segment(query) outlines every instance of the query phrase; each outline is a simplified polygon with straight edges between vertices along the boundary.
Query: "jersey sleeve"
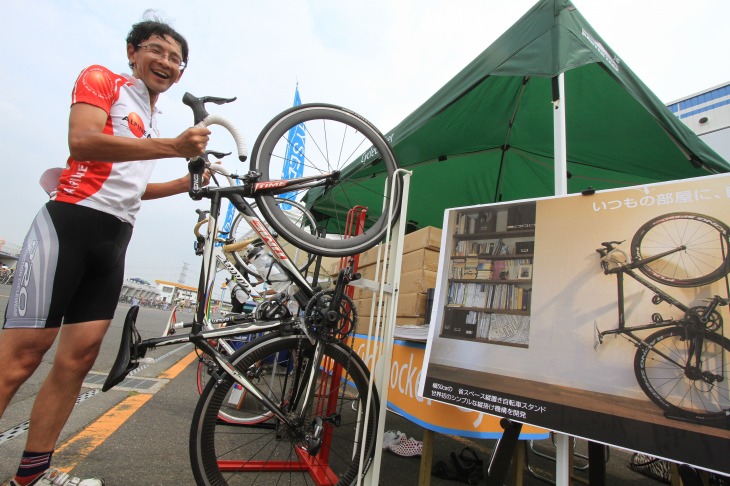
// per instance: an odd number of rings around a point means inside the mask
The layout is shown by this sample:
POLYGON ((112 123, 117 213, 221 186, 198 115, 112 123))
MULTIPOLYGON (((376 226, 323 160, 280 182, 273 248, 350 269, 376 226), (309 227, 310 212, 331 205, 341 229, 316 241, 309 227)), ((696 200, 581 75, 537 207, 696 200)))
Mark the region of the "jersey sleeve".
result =
POLYGON ((119 91, 119 76, 102 66, 98 65, 93 65, 83 70, 76 81, 72 94, 72 105, 76 103, 86 103, 101 108, 109 115, 111 107, 118 97, 119 91))

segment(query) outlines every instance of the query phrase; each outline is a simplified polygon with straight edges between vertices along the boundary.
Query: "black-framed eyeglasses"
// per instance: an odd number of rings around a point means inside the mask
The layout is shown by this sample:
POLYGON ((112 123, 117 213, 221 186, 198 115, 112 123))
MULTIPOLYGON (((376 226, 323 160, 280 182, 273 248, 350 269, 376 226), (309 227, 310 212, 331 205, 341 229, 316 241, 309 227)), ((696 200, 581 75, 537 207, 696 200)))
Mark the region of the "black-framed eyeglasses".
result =
POLYGON ((186 67, 186 63, 175 53, 168 53, 160 46, 156 44, 148 44, 146 45, 137 45, 138 48, 144 48, 150 56, 156 59, 161 60, 166 59, 174 65, 178 66, 181 71, 186 67))

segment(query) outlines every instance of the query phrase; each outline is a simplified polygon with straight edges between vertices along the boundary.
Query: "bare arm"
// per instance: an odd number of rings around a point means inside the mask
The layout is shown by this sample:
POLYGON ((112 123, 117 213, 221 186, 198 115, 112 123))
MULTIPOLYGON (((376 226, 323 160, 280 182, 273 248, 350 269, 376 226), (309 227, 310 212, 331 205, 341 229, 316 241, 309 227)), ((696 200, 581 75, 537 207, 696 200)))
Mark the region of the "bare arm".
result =
MULTIPOLYGON (((85 103, 77 103, 71 106, 68 140, 71 157, 80 161, 88 160, 117 162, 179 157, 188 158, 203 154, 211 131, 206 128, 191 128, 174 138, 139 138, 118 137, 102 133, 108 117, 104 109, 85 103)), ((189 175, 167 182, 148 184, 142 199, 156 199, 189 191, 189 175)))
POLYGON ((77 103, 71 106, 68 141, 71 157, 76 160, 83 161, 91 160, 116 162, 178 157, 187 158, 203 154, 211 131, 206 128, 189 128, 175 138, 140 138, 117 137, 103 133, 107 118, 106 112, 102 109, 86 103, 77 103))
POLYGON ((145 191, 142 196, 142 200, 156 199, 171 196, 176 194, 185 193, 190 189, 189 176, 185 176, 183 177, 166 182, 154 183, 148 183, 145 191))
MULTIPOLYGON (((166 182, 156 183, 148 183, 145 191, 142 196, 142 200, 156 199, 171 196, 176 194, 185 193, 190 190, 190 175, 188 174, 183 177, 166 182)), ((203 172, 203 178, 202 185, 208 185, 212 173, 207 169, 203 172)))

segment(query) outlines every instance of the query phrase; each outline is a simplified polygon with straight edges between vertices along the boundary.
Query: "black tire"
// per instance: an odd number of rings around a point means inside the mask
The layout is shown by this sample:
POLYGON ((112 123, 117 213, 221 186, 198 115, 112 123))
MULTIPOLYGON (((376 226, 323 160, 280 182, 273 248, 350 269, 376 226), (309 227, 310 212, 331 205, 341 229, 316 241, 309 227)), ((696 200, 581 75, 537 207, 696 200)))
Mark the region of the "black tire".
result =
POLYGON ((252 150, 252 168, 260 172, 262 182, 280 180, 282 176, 289 130, 301 126, 306 137, 303 176, 339 171, 351 164, 359 170, 373 167, 368 175, 355 179, 346 175, 328 186, 324 192, 321 188, 301 189, 295 199, 304 202, 316 219, 319 227, 324 227, 330 235, 347 235, 346 221, 348 211, 356 206, 367 206, 367 217, 361 234, 343 239, 324 238, 302 230, 292 223, 276 202, 272 195, 256 195, 256 201, 264 217, 284 239, 307 252, 330 257, 342 257, 360 253, 378 244, 384 237, 388 228, 388 207, 392 200, 395 215, 393 222, 397 219, 402 193, 402 182, 394 174, 397 169, 395 157, 388 142, 374 126, 358 115, 341 107, 323 104, 305 104, 290 109, 275 117, 261 132, 252 150), (376 171, 385 171, 389 181, 395 180, 395 188, 392 199, 381 180, 371 177, 376 171))
MULTIPOLYGON (((303 230, 308 232, 313 235, 316 233, 316 220, 306 208, 305 206, 295 201, 291 201, 280 198, 275 198, 275 202, 279 205, 285 204, 289 204, 289 209, 285 209, 291 214, 298 215, 292 219, 293 223, 303 230)), ((230 235, 235 241, 239 241, 252 238, 255 234, 246 221, 241 213, 237 213, 231 225, 230 235)), ((247 249, 243 249, 233 253, 233 257, 239 265, 239 269, 251 275, 256 279, 261 280, 262 278, 257 272, 254 266, 249 263, 246 258, 247 249)), ((315 255, 307 253, 301 255, 297 253, 300 251, 297 247, 296 252, 289 252, 293 262, 296 264, 300 272, 304 273, 311 263, 314 261, 315 255)), ((252 209, 256 210, 258 204, 254 202, 251 205, 252 209)))
POLYGON ((718 334, 711 332, 704 333, 701 358, 702 362, 702 370, 697 370, 688 363, 688 348, 692 341, 686 335, 693 336, 693 331, 677 326, 658 331, 644 340, 646 344, 638 347, 635 357, 634 369, 637 380, 644 393, 657 405, 670 414, 697 421, 719 419, 730 415, 730 378, 727 367, 730 359, 730 340, 718 334))
MULTIPOLYGON (((217 419, 220 411, 234 382, 227 374, 220 383, 210 382, 200 398, 192 421, 190 439, 190 459, 197 485, 315 484, 309 473, 289 467, 277 470, 271 470, 275 463, 291 461, 298 462, 298 453, 334 474, 340 485, 356 484, 361 445, 365 450, 363 473, 369 468, 374 452, 377 426, 378 406, 376 393, 368 411, 368 425, 364 424, 365 399, 368 395, 368 370, 360 358, 350 349, 340 343, 326 345, 325 356, 343 367, 343 379, 339 382, 350 385, 343 387, 332 386, 328 389, 317 388, 317 395, 303 423, 310 433, 314 417, 327 418, 324 426, 332 442, 312 457, 282 426, 279 420, 274 418, 258 425, 243 426, 226 424, 217 419), (335 400, 324 412, 317 414, 322 397, 335 400), (253 461, 259 466, 253 470, 242 470, 253 461), (235 460, 235 472, 226 469, 235 460), (326 464, 322 464, 325 453, 329 454, 326 464)), ((251 370, 259 363, 274 362, 275 355, 281 373, 276 374, 275 387, 259 380, 260 390, 287 410, 296 406, 295 391, 306 378, 300 372, 311 356, 314 347, 306 337, 271 335, 254 342, 232 357, 231 362, 240 370, 251 370)))
POLYGON ((631 242, 631 255, 633 261, 649 258, 660 253, 684 246, 685 250, 678 251, 639 267, 642 273, 653 280, 673 287, 695 287, 711 283, 725 276, 730 270, 730 260, 728 256, 728 237, 730 229, 727 225, 717 219, 696 213, 680 212, 662 215, 647 222, 638 229, 631 242))

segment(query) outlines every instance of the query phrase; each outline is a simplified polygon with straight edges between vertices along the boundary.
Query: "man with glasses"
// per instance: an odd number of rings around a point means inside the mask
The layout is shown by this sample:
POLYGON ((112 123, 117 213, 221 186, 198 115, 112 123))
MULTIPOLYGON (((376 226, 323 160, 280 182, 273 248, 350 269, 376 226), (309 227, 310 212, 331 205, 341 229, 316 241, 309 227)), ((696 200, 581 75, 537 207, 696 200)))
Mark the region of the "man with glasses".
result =
POLYGON ((145 20, 133 26, 127 37, 127 56, 132 75, 115 74, 103 66, 91 66, 80 74, 73 89, 68 132, 70 155, 65 169, 47 171, 41 181, 51 199, 36 216, 26 237, 18 264, 18 275, 12 287, 0 341, 0 417, 21 385, 31 376, 58 335, 59 340, 52 367, 33 404, 25 450, 17 473, 10 485, 101 486, 104 480, 73 478, 49 465, 61 431, 73 408, 84 378, 90 370, 98 354, 102 339, 113 317, 123 280, 125 255, 141 200, 159 198, 187 192, 189 188, 189 175, 165 183, 148 183, 156 158, 188 158, 204 154, 210 132, 207 128, 191 128, 174 138, 158 138, 156 104, 160 95, 180 80, 188 58, 187 41, 167 24, 154 20, 145 20))

